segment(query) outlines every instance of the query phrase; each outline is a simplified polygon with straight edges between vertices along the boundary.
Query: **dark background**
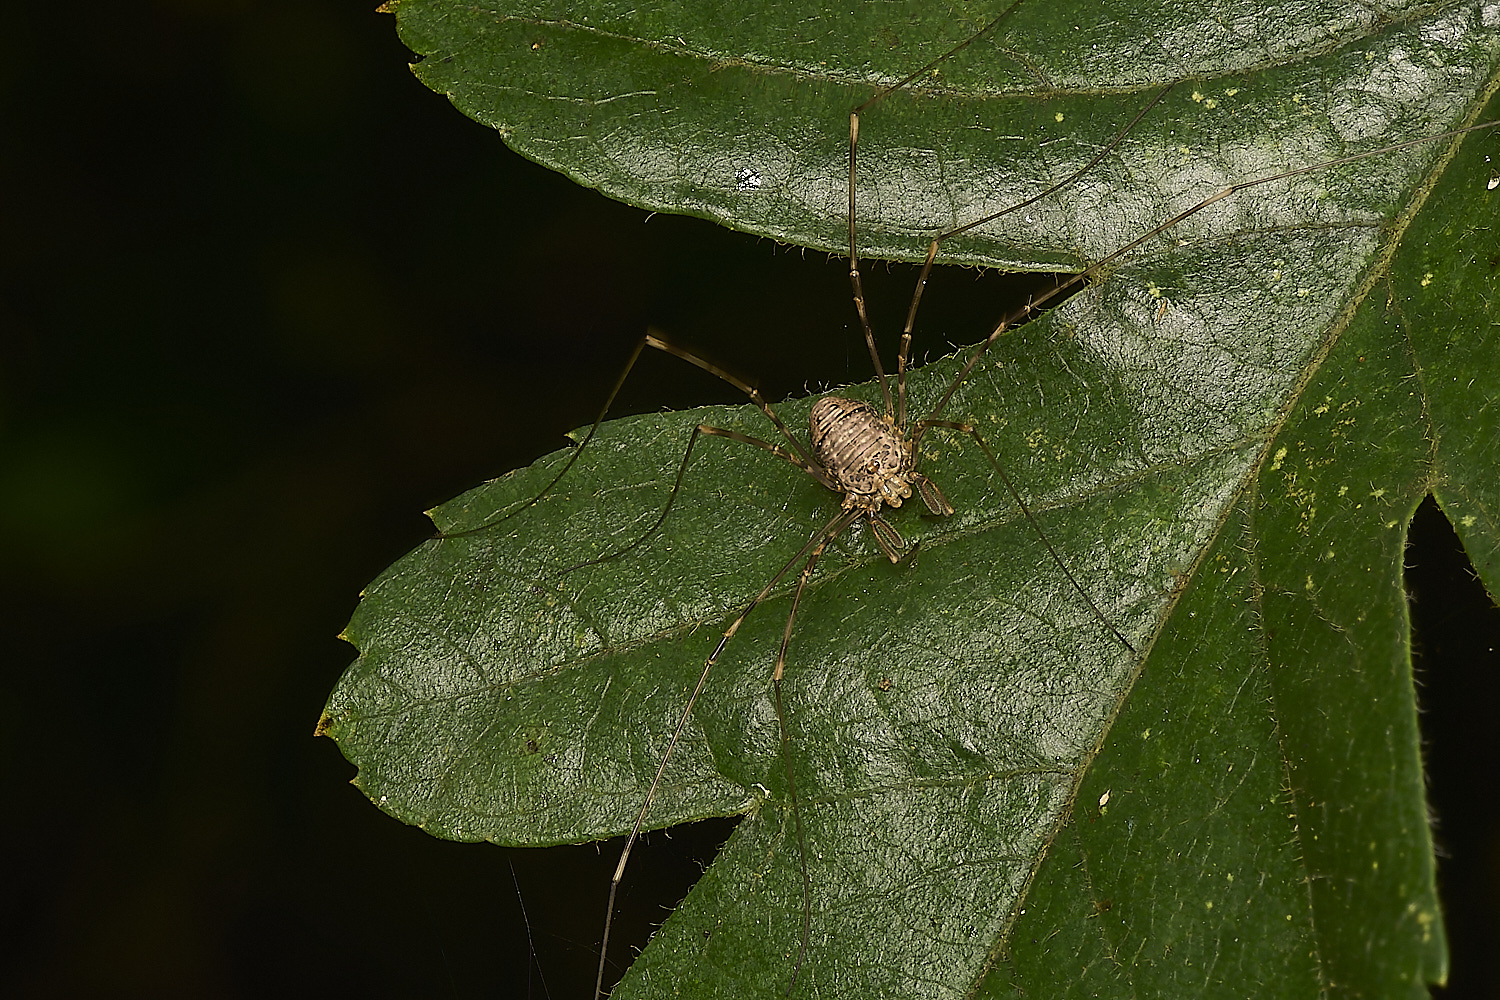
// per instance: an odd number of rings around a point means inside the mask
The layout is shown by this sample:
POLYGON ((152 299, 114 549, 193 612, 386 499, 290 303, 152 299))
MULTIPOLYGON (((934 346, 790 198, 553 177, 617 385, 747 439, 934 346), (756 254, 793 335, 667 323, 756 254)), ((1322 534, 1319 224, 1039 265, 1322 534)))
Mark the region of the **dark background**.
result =
MULTIPOLYGON (((0 994, 17 997, 253 997, 296 990, 365 996, 586 997, 614 845, 523 852, 437 841, 382 814, 346 783, 354 771, 313 729, 327 693, 354 653, 336 638, 363 585, 432 530, 420 511, 561 445, 563 430, 588 422, 647 322, 760 382, 770 397, 866 377, 841 261, 610 203, 526 162, 411 78, 393 21, 364 0, 143 0, 137 4, 19 5, 5 15, 7 55, 0 67, 0 587, 0 822, 7 861, 0 898, 0 994)), ((1497 618, 1441 518, 1428 509, 1415 526, 1408 560, 1421 642, 1418 677, 1454 964, 1450 997, 1497 996, 1492 951, 1500 942, 1500 795, 1496 795, 1497 618)), ((639 946, 730 827, 722 823, 654 837, 628 878, 619 956, 639 946)), ((945 273, 924 305, 924 327, 974 341, 1003 308, 1003 280, 945 273)), ((649 352, 616 412, 739 400, 723 385, 649 352)), ((890 323, 910 293, 911 270, 874 268, 874 309, 890 323)))

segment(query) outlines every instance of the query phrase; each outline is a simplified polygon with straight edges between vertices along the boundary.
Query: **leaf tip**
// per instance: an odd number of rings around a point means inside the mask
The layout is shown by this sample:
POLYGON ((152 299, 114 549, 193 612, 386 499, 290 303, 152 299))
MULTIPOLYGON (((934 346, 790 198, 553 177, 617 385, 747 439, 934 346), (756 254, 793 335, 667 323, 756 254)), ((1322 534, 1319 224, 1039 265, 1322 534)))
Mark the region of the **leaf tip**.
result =
POLYGON ((335 724, 333 718, 325 711, 320 717, 317 723, 313 734, 314 738, 327 736, 331 736, 332 730, 335 724))

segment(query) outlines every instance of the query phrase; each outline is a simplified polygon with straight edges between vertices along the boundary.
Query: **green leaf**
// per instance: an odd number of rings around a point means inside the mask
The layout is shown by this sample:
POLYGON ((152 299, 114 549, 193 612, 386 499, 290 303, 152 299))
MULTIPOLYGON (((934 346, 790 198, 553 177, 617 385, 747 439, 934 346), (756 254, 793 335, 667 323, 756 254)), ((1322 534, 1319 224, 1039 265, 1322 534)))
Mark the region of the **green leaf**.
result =
MULTIPOLYGON (((812 884, 812 936, 797 996, 1306 994, 1423 995, 1447 965, 1424 805, 1401 565, 1406 523, 1424 494, 1437 494, 1493 593, 1496 588, 1496 202, 1482 134, 1360 160, 1240 193, 1132 251, 1099 283, 999 342, 947 407, 995 447, 1061 557, 1140 656, 1100 626, 972 442, 942 429, 923 437, 920 462, 958 508, 942 522, 892 515, 918 554, 893 568, 865 530, 845 533, 820 563, 799 608, 783 693, 812 884)), ((319 723, 359 768, 358 785, 382 808, 441 837, 535 846, 605 838, 628 830, 716 636, 837 509, 837 500, 789 463, 722 439, 702 441, 665 527, 629 556, 564 573, 639 537, 659 514, 696 423, 772 436, 760 412, 739 406, 608 422, 556 490, 526 508, 568 456, 556 454, 433 511, 445 534, 513 515, 488 531, 427 542, 370 584, 345 636, 360 649, 319 723)), ((887 257, 919 258, 934 232, 1028 197, 1087 162, 1164 83, 1185 78, 1096 170, 1060 194, 944 247, 946 259, 1034 267, 1095 262, 1226 184, 1397 143, 1475 120, 1496 88, 1500 44, 1485 8, 1453 4, 1378 24, 1343 4, 1279 12, 1076 8, 1034 4, 861 116, 861 241, 887 257)), ((705 215, 752 232, 834 251, 843 243, 848 109, 983 27, 994 12, 939 23, 922 8, 864 5, 848 16, 777 7, 749 16, 682 7, 494 10, 443 0, 397 0, 398 23, 423 79, 528 155, 644 207, 705 215)), ((617 996, 765 994, 786 989, 801 938, 802 881, 768 676, 791 606, 785 581, 728 644, 673 756, 647 825, 743 814, 731 841, 621 984, 617 996)), ((911 373, 912 412, 923 416, 961 366, 951 358, 911 373)), ((810 399, 777 407, 789 426, 804 428, 810 399)))

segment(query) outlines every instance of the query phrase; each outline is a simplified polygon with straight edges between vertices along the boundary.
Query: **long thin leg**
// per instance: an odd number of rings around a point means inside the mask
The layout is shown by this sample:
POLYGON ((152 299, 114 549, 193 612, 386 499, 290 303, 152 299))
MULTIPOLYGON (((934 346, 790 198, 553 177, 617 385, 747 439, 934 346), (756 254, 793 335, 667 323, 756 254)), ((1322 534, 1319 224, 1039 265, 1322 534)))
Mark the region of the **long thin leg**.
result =
POLYGON ((931 243, 914 291, 900 343, 898 358, 898 396, 900 401, 898 428, 905 430, 905 379, 916 316, 941 242, 1013 212, 1023 209, 1068 186, 1091 170, 1115 149, 1146 115, 1162 101, 1175 85, 1169 83, 1158 92, 1112 140, 1081 168, 1033 197, 947 232, 939 234, 931 243))
POLYGON ((1136 648, 1116 627, 1095 603, 1090 594, 1074 576, 1052 545, 1006 472, 972 424, 941 420, 925 420, 917 425, 916 431, 918 435, 928 428, 939 427, 953 429, 970 435, 982 450, 1002 480, 1005 487, 1037 536, 1042 542, 1053 560, 1096 617, 1114 637, 1120 643, 1133 654, 1137 653, 1136 648))
MULTIPOLYGON (((823 549, 828 542, 860 515, 858 510, 841 510, 838 515, 826 524, 773 576, 756 596, 731 623, 708 658, 676 726, 628 837, 611 881, 596 984, 596 1000, 602 1000, 608 941, 618 887, 622 879, 631 852, 640 835, 648 812, 672 754, 686 726, 692 711, 705 686, 712 668, 730 640, 755 608, 798 562, 823 549)), ((799 595, 805 578, 799 581, 799 595)), ((808 891, 804 882, 804 893, 808 891)))
MULTIPOLYGON (((744 392, 752 403, 760 409, 792 446, 796 455, 752 437, 718 429, 700 429, 755 445, 785 458, 806 471, 831 489, 836 489, 802 443, 790 431, 760 395, 757 389, 730 373, 661 339, 656 330, 650 329, 645 337, 637 343, 585 437, 573 451, 562 468, 539 493, 520 506, 473 528, 441 535, 444 539, 462 537, 490 529, 540 502, 566 474, 592 440, 638 360, 644 347, 650 346, 687 361, 720 378, 744 392)), ((661 518, 652 529, 630 546, 605 558, 578 564, 565 572, 612 558, 636 547, 661 525, 661 518)), ((682 470, 679 470, 677 486, 681 484, 682 470)), ((673 498, 678 490, 674 485, 673 498)))
POLYGON ((720 378, 744 392, 761 410, 796 450, 796 455, 779 446, 737 431, 700 424, 694 430, 682 459, 666 504, 656 520, 645 532, 629 544, 606 555, 574 564, 562 570, 560 575, 618 558, 639 547, 660 529, 674 505, 685 477, 693 450, 700 435, 720 436, 763 449, 795 465, 829 489, 838 492, 838 487, 763 399, 755 388, 732 374, 659 338, 653 329, 644 339, 641 346, 648 345, 687 361, 720 378))
POLYGON ((438 536, 444 538, 455 538, 474 534, 491 528, 533 506, 546 496, 566 474, 596 433, 633 368, 647 342, 643 337, 635 346, 626 365, 620 374, 584 439, 574 450, 563 467, 539 493, 520 506, 477 527, 438 536))
MULTIPOLYGON (((989 33, 1020 6, 1022 0, 1016 1, 981 30, 900 81, 878 93, 850 112, 850 135, 848 203, 849 269, 855 307, 882 391, 886 414, 892 414, 892 400, 866 308, 859 266, 857 231, 856 165, 860 114, 889 95, 906 87, 936 66, 989 33)), ((957 229, 939 234, 932 242, 910 305, 898 355, 897 378, 896 427, 904 437, 906 425, 905 377, 916 313, 940 244, 944 240, 1026 207, 1069 185, 1086 173, 1118 146, 1141 119, 1166 96, 1174 84, 1167 84, 1113 140, 1082 168, 1031 198, 971 222, 957 229)))
POLYGON ((859 125, 858 109, 850 112, 850 140, 848 188, 848 225, 849 247, 848 251, 849 271, 853 300, 866 343, 883 396, 885 413, 892 413, 891 394, 875 341, 872 326, 867 313, 859 266, 856 220, 856 181, 857 149, 859 125))
POLYGON ((559 576, 619 558, 639 547, 661 528, 674 505, 685 477, 693 450, 700 435, 719 436, 761 448, 801 468, 831 490, 838 490, 820 466, 810 465, 779 446, 733 430, 700 424, 695 427, 681 461, 667 502, 653 524, 631 543, 606 555, 583 561, 567 567, 560 572, 559 576))
POLYGON ((855 113, 863 112, 892 92, 904 89, 917 79, 926 75, 933 69, 992 32, 996 27, 1018 9, 1027 0, 1017 0, 978 31, 892 85, 880 91, 855 109, 855 113))
POLYGON ((816 464, 807 449, 790 431, 760 395, 757 389, 728 372, 691 353, 676 347, 656 336, 656 330, 649 331, 645 339, 646 344, 682 359, 718 377, 744 392, 751 402, 758 407, 791 444, 803 461, 798 464, 806 468, 816 464))
POLYGON ((981 29, 897 83, 879 92, 850 112, 850 134, 848 208, 848 253, 849 271, 854 304, 877 378, 881 386, 884 403, 884 412, 888 415, 893 412, 891 393, 875 342, 872 325, 867 314, 859 266, 857 239, 856 172, 859 114, 894 91, 901 90, 934 67, 988 34, 1020 6, 1025 0, 1016 0, 1009 7, 981 29))
MULTIPOLYGON (((964 367, 923 423, 930 427, 942 425, 935 419, 941 415, 957 389, 994 342, 1007 330, 1036 314, 1046 303, 1083 284, 1141 245, 1208 207, 1241 191, 1308 173, 1322 170, 1376 156, 1384 155, 1473 132, 1500 126, 1500 121, 1491 121, 1387 146, 1230 185, 1174 216, 1005 317, 971 355, 964 367)), ((921 433, 920 426, 913 436, 913 446, 921 433)))
POLYGON ((772 678, 773 691, 781 741, 781 751, 787 782, 789 802, 793 815, 798 844, 803 896, 803 925, 798 955, 791 978, 785 993, 789 995, 796 982, 805 958, 810 938, 811 916, 810 884, 804 831, 797 794, 781 690, 788 648, 801 599, 806 585, 827 545, 861 514, 857 509, 845 512, 828 526, 820 543, 812 549, 798 579, 772 678))

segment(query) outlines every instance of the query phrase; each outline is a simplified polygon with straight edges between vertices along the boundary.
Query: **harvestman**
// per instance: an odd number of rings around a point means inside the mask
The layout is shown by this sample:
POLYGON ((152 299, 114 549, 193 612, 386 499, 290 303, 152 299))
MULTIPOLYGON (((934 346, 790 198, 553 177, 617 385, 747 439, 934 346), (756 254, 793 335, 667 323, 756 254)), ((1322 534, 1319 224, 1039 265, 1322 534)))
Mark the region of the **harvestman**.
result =
POLYGON ((941 242, 1022 209, 1073 183, 1105 158, 1173 88, 1165 86, 1112 141, 1079 170, 1030 199, 933 237, 913 294, 898 348, 894 397, 880 359, 866 307, 857 247, 856 178, 860 114, 892 93, 904 88, 994 28, 1004 14, 978 33, 850 112, 848 198, 848 261, 853 300, 882 396, 883 408, 833 395, 818 399, 810 413, 810 443, 805 446, 750 384, 650 332, 639 342, 586 436, 549 484, 526 504, 478 527, 444 536, 457 537, 487 530, 540 501, 562 479, 591 440, 646 345, 692 363, 738 389, 767 417, 787 446, 705 423, 694 427, 666 503, 654 523, 635 542, 605 556, 568 567, 563 573, 622 557, 647 541, 663 525, 675 502, 700 435, 717 436, 752 445, 793 464, 842 498, 839 509, 773 576, 729 624, 707 660, 684 707, 629 834, 612 877, 596 982, 596 996, 604 996, 603 978, 617 890, 673 752, 719 657, 753 610, 800 564, 791 605, 771 677, 791 809, 797 833, 803 892, 801 945, 787 990, 795 986, 807 948, 811 926, 811 896, 804 841, 781 694, 788 649, 802 595, 825 548, 862 517, 880 550, 893 563, 899 563, 912 550, 883 514, 915 496, 933 516, 951 515, 955 508, 933 481, 917 470, 918 444, 929 430, 942 427, 968 436, 977 444, 1058 567, 1111 638, 1134 656, 1137 648, 1108 619, 1054 549, 999 462, 971 423, 942 419, 948 403, 992 345, 1003 333, 1037 314, 1047 304, 1088 282, 1134 249, 1216 203, 1243 190, 1496 126, 1499 122, 1482 123, 1229 185, 1157 226, 1003 318, 976 348, 925 418, 908 421, 906 379, 916 315, 941 242))

